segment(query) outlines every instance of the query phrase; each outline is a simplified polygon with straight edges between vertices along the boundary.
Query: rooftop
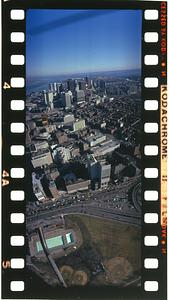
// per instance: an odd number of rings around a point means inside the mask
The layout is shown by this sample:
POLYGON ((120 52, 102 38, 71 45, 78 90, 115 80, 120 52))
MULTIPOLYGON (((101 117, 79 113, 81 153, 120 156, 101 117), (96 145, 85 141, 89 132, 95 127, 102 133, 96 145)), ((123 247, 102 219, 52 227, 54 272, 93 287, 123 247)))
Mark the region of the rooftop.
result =
POLYGON ((114 151, 114 150, 120 146, 120 141, 116 140, 110 140, 112 141, 108 141, 92 148, 92 150, 94 154, 94 156, 98 157, 99 156, 103 156, 114 151))
POLYGON ((35 158, 39 156, 40 155, 50 153, 49 149, 39 149, 38 151, 34 152, 32 152, 32 157, 36 157, 35 158))

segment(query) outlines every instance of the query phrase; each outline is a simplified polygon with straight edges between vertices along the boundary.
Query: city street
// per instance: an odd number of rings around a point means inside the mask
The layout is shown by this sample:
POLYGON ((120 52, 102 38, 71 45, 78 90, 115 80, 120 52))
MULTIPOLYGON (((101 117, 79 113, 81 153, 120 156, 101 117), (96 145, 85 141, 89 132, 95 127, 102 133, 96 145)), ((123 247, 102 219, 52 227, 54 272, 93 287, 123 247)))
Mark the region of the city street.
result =
POLYGON ((28 227, 31 222, 36 222, 63 214, 63 215, 79 213, 104 218, 112 219, 137 225, 141 225, 141 217, 140 212, 141 204, 141 200, 137 199, 139 188, 140 188, 139 177, 130 180, 114 188, 114 189, 80 194, 63 196, 58 201, 47 204, 43 204, 38 207, 38 210, 34 211, 32 215, 27 217, 28 227), (128 203, 128 197, 127 193, 133 186, 134 188, 132 194, 133 206, 128 203))
MULTIPOLYGON (((32 225, 32 223, 38 223, 38 221, 48 219, 56 216, 63 215, 74 214, 78 213, 85 214, 98 217, 109 219, 117 220, 121 222, 127 222, 127 223, 140 226, 141 224, 141 220, 140 215, 139 215, 135 213, 120 212, 114 209, 109 209, 98 207, 93 206, 95 205, 84 204, 81 204, 77 205, 71 205, 73 206, 58 209, 54 209, 51 211, 40 213, 38 215, 30 217, 27 218, 27 226, 32 225)), ((49 222, 50 224, 50 219, 49 222)))

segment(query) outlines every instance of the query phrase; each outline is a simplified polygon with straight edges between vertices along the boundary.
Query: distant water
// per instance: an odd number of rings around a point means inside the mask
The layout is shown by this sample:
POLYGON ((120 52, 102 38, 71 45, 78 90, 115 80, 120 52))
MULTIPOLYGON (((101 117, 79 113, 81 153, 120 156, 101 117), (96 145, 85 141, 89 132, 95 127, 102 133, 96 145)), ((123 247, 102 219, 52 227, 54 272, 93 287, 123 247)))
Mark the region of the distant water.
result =
POLYGON ((79 78, 87 76, 91 78, 98 77, 115 77, 113 78, 132 76, 132 75, 136 76, 140 76, 141 74, 141 70, 137 69, 137 70, 114 71, 107 71, 97 72, 87 73, 69 74, 53 76, 49 76, 45 78, 40 77, 32 78, 27 78, 26 87, 26 93, 28 96, 31 92, 35 92, 43 90, 48 90, 49 86, 49 83, 55 82, 59 82, 64 81, 69 78, 79 78))
POLYGON ((38 78, 38 80, 34 79, 36 80, 27 81, 26 92, 27 95, 31 94, 30 93, 39 91, 44 90, 48 90, 49 85, 49 81, 45 81, 47 80, 43 81, 43 79, 41 82, 38 78))

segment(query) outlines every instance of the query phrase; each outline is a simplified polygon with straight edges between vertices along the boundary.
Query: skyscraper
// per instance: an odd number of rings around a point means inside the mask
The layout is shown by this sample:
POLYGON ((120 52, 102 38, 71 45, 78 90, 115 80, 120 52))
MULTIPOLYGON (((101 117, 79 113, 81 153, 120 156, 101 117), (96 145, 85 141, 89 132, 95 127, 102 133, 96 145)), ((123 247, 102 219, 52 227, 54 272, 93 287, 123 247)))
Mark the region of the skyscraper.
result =
POLYGON ((46 92, 46 90, 43 90, 43 98, 46 105, 51 109, 55 108, 54 107, 53 100, 53 92, 52 91, 46 92))
POLYGON ((55 81, 53 84, 54 91, 57 92, 57 83, 55 81))
POLYGON ((91 89, 92 87, 92 80, 87 77, 85 77, 85 81, 88 89, 91 89))
POLYGON ((95 155, 90 155, 89 154, 87 163, 89 175, 91 179, 91 185, 92 189, 96 189, 96 185, 98 188, 99 184, 99 164, 97 160, 94 156, 95 155))
POLYGON ((43 99, 46 105, 48 104, 47 99, 47 94, 46 90, 43 90, 43 99))
POLYGON ((106 188, 110 180, 111 169, 111 165, 109 164, 107 164, 106 160, 98 160, 93 156, 95 155, 89 155, 88 158, 88 167, 89 175, 92 181, 92 186, 95 190, 96 186, 96 183, 99 188, 106 188))
POLYGON ((72 94, 70 91, 66 93, 62 93, 61 96, 62 103, 63 107, 67 108, 71 108, 72 104, 72 94))
POLYGON ((41 182, 42 181, 38 178, 37 177, 35 173, 32 173, 32 183, 33 191, 38 201, 44 202, 46 199, 46 195, 43 189, 41 182))
POLYGON ((57 89, 57 93, 59 94, 63 91, 63 87, 61 83, 56 83, 57 89))
POLYGON ((53 97, 53 92, 48 92, 47 96, 47 100, 48 104, 47 104, 50 109, 53 109, 54 108, 53 97))
POLYGON ((75 91, 76 85, 75 80, 69 79, 67 81, 67 86, 68 90, 72 91, 73 93, 75 91))
POLYGON ((82 80, 78 82, 79 86, 79 89, 82 90, 86 90, 86 87, 87 83, 83 80, 82 80))
POLYGON ((105 81, 101 79, 102 80, 98 80, 97 83, 97 85, 100 89, 101 92, 105 92, 106 86, 105 81))
POLYGON ((105 188, 107 187, 110 180, 111 170, 111 165, 106 163, 106 161, 104 160, 100 161, 99 162, 99 180, 100 180, 99 184, 100 188, 105 188))

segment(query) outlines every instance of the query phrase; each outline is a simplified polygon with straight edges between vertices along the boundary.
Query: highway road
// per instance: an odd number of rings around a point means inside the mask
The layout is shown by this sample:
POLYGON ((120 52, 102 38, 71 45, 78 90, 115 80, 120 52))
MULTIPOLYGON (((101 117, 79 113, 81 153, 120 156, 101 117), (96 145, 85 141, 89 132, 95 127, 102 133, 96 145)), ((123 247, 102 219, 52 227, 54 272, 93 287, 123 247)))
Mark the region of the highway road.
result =
MULTIPOLYGON (((65 194, 61 195, 59 199, 56 200, 56 205, 59 201, 60 203, 64 202, 71 203, 72 200, 76 198, 80 199, 84 198, 85 202, 91 202, 89 203, 95 202, 99 203, 112 199, 112 197, 115 197, 123 195, 127 195, 127 193, 131 187, 132 188, 135 184, 136 186, 140 180, 140 176, 136 176, 138 177, 135 177, 122 184, 109 188, 104 189, 106 190, 98 191, 93 191, 82 193, 76 193, 71 195, 65 194)), ((55 203, 51 201, 40 205, 41 208, 46 207, 49 205, 55 203)))
POLYGON ((50 223, 50 219, 54 220, 57 217, 61 215, 80 214, 98 217, 117 221, 135 225, 137 226, 141 226, 141 216, 140 211, 136 206, 135 209, 127 210, 117 205, 118 201, 113 201, 114 198, 124 198, 128 201, 128 194, 129 189, 135 185, 133 196, 134 199, 135 194, 140 186, 139 182, 140 178, 139 177, 132 180, 132 179, 121 185, 115 187, 115 189, 86 193, 80 193, 72 195, 64 195, 57 201, 40 205, 32 216, 27 216, 27 227, 32 227, 31 225, 35 226, 41 221, 46 221, 50 223), (58 202, 60 203, 58 207, 58 202))
POLYGON ((33 216, 27 218, 27 225, 28 227, 32 225, 32 223, 38 223, 38 221, 47 219, 51 219, 63 214, 63 215, 76 214, 81 214, 99 217, 118 221, 139 226, 141 226, 141 220, 140 215, 135 212, 129 213, 130 212, 120 211, 113 209, 100 207, 96 207, 92 205, 86 204, 79 204, 77 205, 73 205, 68 207, 53 209, 49 211, 43 212, 33 216))

